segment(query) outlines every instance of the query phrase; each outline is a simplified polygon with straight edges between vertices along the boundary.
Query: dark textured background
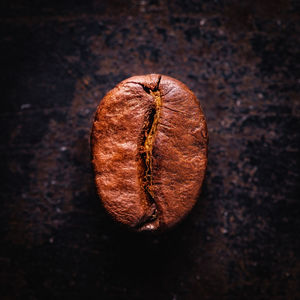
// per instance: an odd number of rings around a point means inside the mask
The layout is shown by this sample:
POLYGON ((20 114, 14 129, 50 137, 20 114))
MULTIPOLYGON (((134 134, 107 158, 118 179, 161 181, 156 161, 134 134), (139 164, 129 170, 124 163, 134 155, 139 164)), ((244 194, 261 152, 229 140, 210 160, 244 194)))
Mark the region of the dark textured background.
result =
POLYGON ((300 127, 298 55, 299 51, 299 26, 298 1, 272 0, 222 1, 149 1, 43 1, 7 0, 0 3, 1 129, 0 139, 1 189, 0 216, 1 222, 0 269, 1 299, 211 299, 300 299, 299 192, 299 131, 300 127), (195 208, 186 220, 174 230, 160 236, 147 236, 128 233, 114 224, 102 209, 94 188, 89 155, 89 131, 96 106, 107 91, 128 76, 152 72, 170 75, 186 83, 197 95, 206 114, 210 138, 208 171, 202 194, 195 208))

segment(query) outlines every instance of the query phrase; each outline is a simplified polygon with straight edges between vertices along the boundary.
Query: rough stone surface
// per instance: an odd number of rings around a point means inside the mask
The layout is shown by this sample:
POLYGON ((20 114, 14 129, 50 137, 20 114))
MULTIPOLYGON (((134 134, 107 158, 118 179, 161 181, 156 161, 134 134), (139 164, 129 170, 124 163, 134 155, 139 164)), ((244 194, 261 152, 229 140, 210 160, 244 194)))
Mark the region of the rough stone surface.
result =
POLYGON ((236 1, 156 1, 69 1, 29 2, 15 0, 0 2, 1 125, 0 144, 1 184, 0 218, 1 222, 0 267, 1 299, 89 299, 209 299, 300 299, 299 194, 299 74, 297 70, 299 47, 299 1, 236 1), (99 100, 120 81, 132 75, 159 73, 172 76, 187 84, 200 101, 206 116, 210 138, 207 176, 202 193, 193 211, 185 221, 172 231, 159 236, 138 235, 124 231, 113 223, 101 207, 95 191, 90 163, 89 136, 94 113, 99 100))

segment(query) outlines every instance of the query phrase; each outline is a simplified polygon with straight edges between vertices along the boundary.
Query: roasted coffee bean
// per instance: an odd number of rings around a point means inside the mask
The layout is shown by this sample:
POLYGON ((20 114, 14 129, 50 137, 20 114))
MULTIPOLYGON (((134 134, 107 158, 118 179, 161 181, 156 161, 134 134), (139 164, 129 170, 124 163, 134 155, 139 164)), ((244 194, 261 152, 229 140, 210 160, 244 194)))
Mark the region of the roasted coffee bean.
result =
POLYGON ((97 109, 91 135, 92 161, 95 174, 95 181, 98 193, 105 208, 114 219, 137 231, 160 231, 170 228, 184 218, 194 205, 200 192, 206 169, 207 161, 207 144, 208 140, 206 122, 198 101, 193 93, 181 82, 171 77, 155 74, 128 78, 120 83, 103 98, 97 109))

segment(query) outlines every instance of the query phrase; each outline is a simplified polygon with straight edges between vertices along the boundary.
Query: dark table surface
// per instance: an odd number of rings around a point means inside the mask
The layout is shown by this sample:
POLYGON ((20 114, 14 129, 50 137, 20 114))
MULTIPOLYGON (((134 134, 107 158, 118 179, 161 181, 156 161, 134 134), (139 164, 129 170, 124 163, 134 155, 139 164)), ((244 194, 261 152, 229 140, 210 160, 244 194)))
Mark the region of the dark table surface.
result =
POLYGON ((41 1, 6 0, 0 3, 1 127, 0 142, 1 186, 0 218, 1 223, 0 267, 1 299, 214 299, 300 299, 299 192, 299 144, 300 128, 298 55, 299 51, 299 1, 272 1, 255 0, 239 1, 147 1, 41 1), (89 136, 94 112, 101 98, 120 81, 130 76, 147 73, 160 73, 172 76, 184 82, 195 92, 206 114, 210 139, 208 170, 202 193, 195 208, 185 221, 172 231, 156 236, 131 234, 113 223, 104 211, 96 195, 90 163, 89 136))

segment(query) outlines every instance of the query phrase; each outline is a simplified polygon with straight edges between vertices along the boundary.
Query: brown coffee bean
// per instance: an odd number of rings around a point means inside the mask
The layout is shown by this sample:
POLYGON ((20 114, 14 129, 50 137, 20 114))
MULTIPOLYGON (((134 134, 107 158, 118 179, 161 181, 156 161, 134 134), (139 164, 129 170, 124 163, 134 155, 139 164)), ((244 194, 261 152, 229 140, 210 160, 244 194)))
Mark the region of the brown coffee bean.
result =
POLYGON ((155 74, 132 77, 121 82, 103 98, 97 110, 91 136, 92 160, 95 173, 95 180, 98 193, 105 208, 114 219, 138 231, 158 231, 168 229, 180 221, 191 209, 194 205, 200 192, 205 173, 207 162, 207 144, 208 140, 206 122, 198 101, 193 93, 181 82, 171 77, 155 74))

